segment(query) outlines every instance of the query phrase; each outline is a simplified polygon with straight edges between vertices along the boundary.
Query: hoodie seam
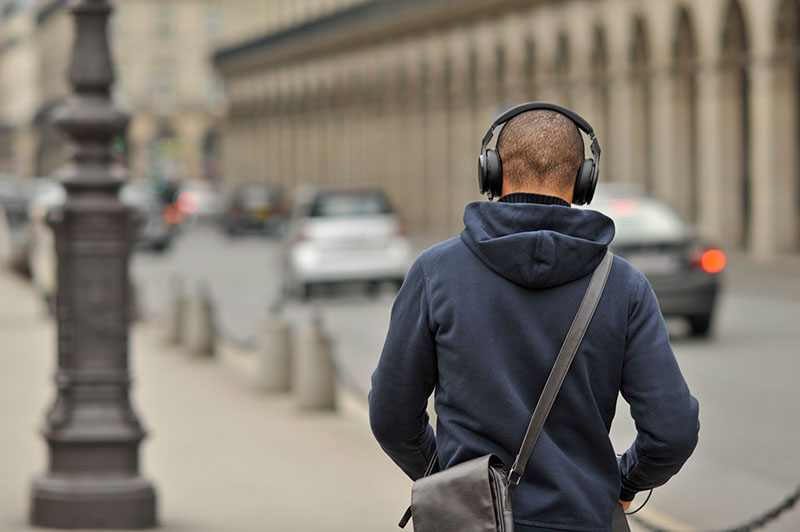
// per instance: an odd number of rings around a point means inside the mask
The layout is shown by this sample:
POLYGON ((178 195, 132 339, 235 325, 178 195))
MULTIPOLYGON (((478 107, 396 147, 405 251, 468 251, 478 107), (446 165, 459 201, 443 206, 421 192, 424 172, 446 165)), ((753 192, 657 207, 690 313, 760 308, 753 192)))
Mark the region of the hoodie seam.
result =
POLYGON ((430 304, 430 297, 429 292, 428 279, 425 267, 424 260, 422 259, 419 261, 422 272, 423 288, 423 295, 425 299, 425 303, 424 307, 426 311, 427 315, 426 319, 430 333, 434 330, 431 320, 432 318, 432 310, 430 304))

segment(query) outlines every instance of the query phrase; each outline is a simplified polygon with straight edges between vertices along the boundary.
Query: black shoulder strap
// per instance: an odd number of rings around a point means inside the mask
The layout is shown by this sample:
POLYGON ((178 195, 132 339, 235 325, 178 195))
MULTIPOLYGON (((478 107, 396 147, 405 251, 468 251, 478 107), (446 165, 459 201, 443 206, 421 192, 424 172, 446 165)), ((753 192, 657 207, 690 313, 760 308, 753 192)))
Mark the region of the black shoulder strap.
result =
POLYGON ((605 256, 593 274, 588 287, 556 360, 542 393, 536 406, 519 452, 513 466, 508 475, 509 484, 518 485, 524 473, 528 460, 566 375, 594 314, 605 287, 613 260, 612 252, 607 252, 605 256))

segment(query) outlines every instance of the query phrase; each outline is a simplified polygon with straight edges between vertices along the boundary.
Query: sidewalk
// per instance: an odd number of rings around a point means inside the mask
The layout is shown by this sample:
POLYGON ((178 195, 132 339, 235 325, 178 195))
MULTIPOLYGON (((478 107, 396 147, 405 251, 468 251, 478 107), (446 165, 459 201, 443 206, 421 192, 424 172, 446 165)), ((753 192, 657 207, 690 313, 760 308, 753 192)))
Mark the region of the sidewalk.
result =
MULTIPOLYGON (((278 531, 283 532, 370 532, 393 531, 409 500, 411 483, 380 450, 370 434, 365 404, 348 393, 340 390, 339 412, 332 414, 299 413, 289 397, 258 394, 241 379, 242 359, 237 365, 229 347, 223 350, 224 361, 192 358, 180 348, 166 348, 155 325, 139 325, 132 335, 132 363, 136 380, 132 397, 151 436, 142 446, 143 469, 155 482, 158 488, 161 531, 222 532, 278 531)), ((31 288, 20 279, 0 271, 0 391, 0 421, 4 430, 0 457, 0 532, 27 532, 28 491, 31 477, 45 470, 47 457, 44 442, 37 432, 54 392, 51 379, 55 363, 55 330, 31 288)))
MULTIPOLYGON (((297 412, 289 398, 256 394, 216 361, 192 359, 180 349, 165 349, 158 330, 147 324, 136 329, 131 343, 135 382, 133 399, 152 436, 142 446, 144 472, 152 477, 159 491, 159 513, 163 531, 263 531, 394 531, 410 496, 410 481, 391 463, 371 437, 364 406, 344 395, 337 414, 310 414, 297 412)), ((0 457, 0 531, 27 531, 28 488, 31 476, 43 471, 46 465, 45 445, 36 430, 53 395, 51 382, 55 361, 54 330, 32 291, 22 280, 0 272, 0 389, 3 395, 0 417, 4 431, 0 457)))

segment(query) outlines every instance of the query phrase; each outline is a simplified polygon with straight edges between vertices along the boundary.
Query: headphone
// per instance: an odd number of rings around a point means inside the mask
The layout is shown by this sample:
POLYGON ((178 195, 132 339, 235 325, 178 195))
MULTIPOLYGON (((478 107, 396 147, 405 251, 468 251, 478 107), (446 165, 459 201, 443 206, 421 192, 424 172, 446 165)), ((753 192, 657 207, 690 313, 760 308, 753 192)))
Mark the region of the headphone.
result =
POLYGON ((502 162, 498 149, 487 149, 495 129, 521 114, 532 110, 548 110, 556 112, 570 119, 577 127, 588 135, 591 141, 590 149, 594 158, 585 158, 582 162, 578 171, 574 188, 573 203, 577 205, 586 205, 592 201, 596 188, 599 174, 600 146, 592 127, 587 121, 570 109, 553 103, 545 102, 530 102, 513 107, 499 116, 490 127, 482 142, 481 153, 478 160, 478 183, 481 194, 487 194, 490 200, 501 195, 503 179, 502 162))

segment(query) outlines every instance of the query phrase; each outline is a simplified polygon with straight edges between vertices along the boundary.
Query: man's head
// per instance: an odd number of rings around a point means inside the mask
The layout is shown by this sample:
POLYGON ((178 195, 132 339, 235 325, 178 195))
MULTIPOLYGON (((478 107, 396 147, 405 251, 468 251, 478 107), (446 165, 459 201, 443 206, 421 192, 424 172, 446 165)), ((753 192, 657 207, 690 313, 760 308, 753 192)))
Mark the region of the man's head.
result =
POLYGON ((582 137, 576 125, 567 117, 557 112, 546 110, 536 110, 523 113, 510 120, 503 128, 499 136, 497 147, 502 161, 503 181, 502 195, 517 192, 529 192, 557 196, 571 202, 576 178, 584 156, 584 146, 582 137))

